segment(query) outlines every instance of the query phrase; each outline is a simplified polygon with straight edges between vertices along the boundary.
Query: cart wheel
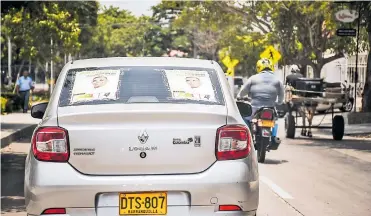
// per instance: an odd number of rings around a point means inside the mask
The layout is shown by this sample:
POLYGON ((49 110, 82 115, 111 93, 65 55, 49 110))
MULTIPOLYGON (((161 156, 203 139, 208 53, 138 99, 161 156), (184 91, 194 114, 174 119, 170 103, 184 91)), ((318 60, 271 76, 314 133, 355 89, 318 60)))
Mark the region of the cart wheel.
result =
POLYGON ((336 140, 342 140, 344 135, 344 131, 345 125, 343 116, 339 115, 337 115, 333 118, 332 125, 332 131, 333 139, 336 140))
POLYGON ((292 140, 295 136, 296 129, 295 126, 295 120, 294 116, 293 116, 289 114, 290 115, 286 115, 285 122, 285 128, 286 134, 286 138, 291 138, 292 140))

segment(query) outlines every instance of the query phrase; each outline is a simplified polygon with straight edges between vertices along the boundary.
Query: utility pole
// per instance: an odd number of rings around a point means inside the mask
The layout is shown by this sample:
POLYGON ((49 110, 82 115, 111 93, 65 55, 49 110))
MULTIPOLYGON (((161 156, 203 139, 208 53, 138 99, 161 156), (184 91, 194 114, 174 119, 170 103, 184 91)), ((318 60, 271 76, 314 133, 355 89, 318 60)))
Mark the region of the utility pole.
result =
POLYGON ((361 14, 361 5, 359 5, 358 12, 358 20, 357 33, 356 50, 356 66, 354 76, 354 83, 355 81, 354 90, 354 112, 357 112, 357 93, 356 88, 357 90, 358 74, 358 68, 359 44, 359 38, 360 34, 359 32, 360 28, 361 14))
POLYGON ((11 63, 12 59, 12 53, 11 40, 9 35, 8 37, 8 72, 9 82, 8 84, 10 85, 12 81, 12 76, 11 67, 12 61, 11 63))
MULTIPOLYGON (((234 98, 234 74, 233 72, 233 76, 228 76, 228 81, 230 86, 231 92, 234 98)), ((229 46, 228 49, 228 54, 230 57, 230 58, 232 62, 231 47, 232 46, 229 46)), ((233 69, 234 71, 234 68, 233 69)))
POLYGON ((50 69, 51 69, 50 85, 50 94, 51 96, 53 89, 54 79, 53 64, 53 40, 52 37, 50 41, 51 49, 51 65, 50 69))

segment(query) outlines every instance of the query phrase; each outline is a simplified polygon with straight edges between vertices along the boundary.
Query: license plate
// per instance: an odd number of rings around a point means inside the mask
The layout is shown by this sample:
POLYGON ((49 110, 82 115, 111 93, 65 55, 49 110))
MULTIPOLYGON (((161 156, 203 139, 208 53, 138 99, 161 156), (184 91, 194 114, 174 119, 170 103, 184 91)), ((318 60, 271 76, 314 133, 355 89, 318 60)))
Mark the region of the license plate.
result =
POLYGON ((119 193, 119 214, 122 215, 167 215, 167 194, 164 192, 155 192, 153 193, 119 193))
POLYGON ((262 136, 265 137, 270 137, 271 135, 271 131, 267 129, 263 129, 262 132, 262 136))
POLYGON ((270 128, 274 127, 274 123, 275 125, 274 121, 266 120, 262 120, 262 127, 272 127, 270 128))

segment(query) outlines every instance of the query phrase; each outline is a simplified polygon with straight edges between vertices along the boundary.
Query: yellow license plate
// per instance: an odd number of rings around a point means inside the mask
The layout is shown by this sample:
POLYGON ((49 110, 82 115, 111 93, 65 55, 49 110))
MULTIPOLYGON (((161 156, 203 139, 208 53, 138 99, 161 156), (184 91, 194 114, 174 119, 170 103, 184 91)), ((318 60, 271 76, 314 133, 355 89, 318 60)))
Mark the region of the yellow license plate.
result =
POLYGON ((266 120, 262 120, 262 127, 274 127, 275 124, 274 121, 266 120))
POLYGON ((167 194, 164 192, 154 192, 152 193, 119 193, 119 214, 122 215, 167 215, 167 194))

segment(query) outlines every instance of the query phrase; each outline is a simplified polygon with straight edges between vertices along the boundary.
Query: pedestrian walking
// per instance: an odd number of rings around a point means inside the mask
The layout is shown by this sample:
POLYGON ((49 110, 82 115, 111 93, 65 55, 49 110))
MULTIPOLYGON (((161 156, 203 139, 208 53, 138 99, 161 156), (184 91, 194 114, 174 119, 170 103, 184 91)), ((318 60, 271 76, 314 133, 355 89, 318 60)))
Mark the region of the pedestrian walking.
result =
POLYGON ((29 76, 29 72, 26 70, 23 71, 23 76, 19 77, 16 83, 16 91, 17 95, 19 95, 21 99, 22 109, 23 107, 23 113, 27 113, 28 109, 29 99, 30 95, 30 91, 34 89, 34 84, 31 77, 29 76))

